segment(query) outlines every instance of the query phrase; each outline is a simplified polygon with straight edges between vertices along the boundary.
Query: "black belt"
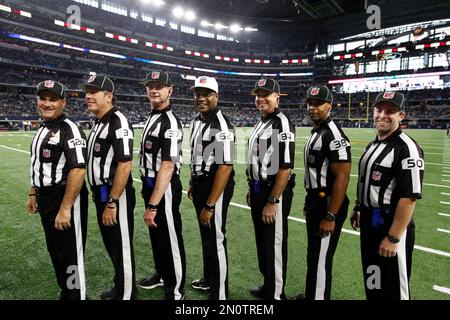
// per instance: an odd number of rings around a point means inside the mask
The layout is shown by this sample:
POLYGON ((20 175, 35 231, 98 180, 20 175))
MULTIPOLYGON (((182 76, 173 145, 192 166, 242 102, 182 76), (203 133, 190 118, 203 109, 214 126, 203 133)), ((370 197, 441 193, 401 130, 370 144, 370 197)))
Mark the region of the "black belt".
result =
POLYGON ((33 186, 33 187, 36 191, 37 194, 42 193, 51 192, 57 190, 61 190, 59 189, 65 188, 66 185, 66 181, 64 181, 59 184, 50 186, 41 187, 37 187, 33 186))

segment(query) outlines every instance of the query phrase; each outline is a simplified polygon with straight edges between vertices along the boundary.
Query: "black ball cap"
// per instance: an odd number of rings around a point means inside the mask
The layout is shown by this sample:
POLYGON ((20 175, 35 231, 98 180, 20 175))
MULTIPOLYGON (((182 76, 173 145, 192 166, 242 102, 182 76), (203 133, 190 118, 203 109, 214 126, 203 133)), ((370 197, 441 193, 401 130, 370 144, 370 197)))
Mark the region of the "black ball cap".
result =
POLYGON ((330 89, 327 87, 323 85, 314 85, 308 89, 306 96, 307 101, 310 99, 314 99, 331 103, 333 102, 333 97, 330 89))
POLYGON ((56 81, 50 80, 46 80, 41 82, 37 85, 36 91, 36 95, 38 95, 42 92, 46 91, 51 92, 57 95, 61 98, 65 98, 66 96, 66 92, 64 86, 60 83, 56 81))
POLYGON ((110 92, 114 92, 114 85, 113 81, 109 78, 105 76, 92 75, 87 81, 87 82, 82 85, 84 91, 85 91, 89 88, 94 88, 100 90, 104 90, 110 92))
POLYGON ((146 76, 145 80, 141 81, 142 84, 146 86, 150 83, 155 82, 161 83, 162 84, 166 86, 171 86, 172 84, 168 73, 166 72, 161 71, 157 70, 154 70, 146 74, 146 76))
POLYGON ((374 107, 383 102, 386 102, 391 104, 398 108, 399 110, 404 111, 405 109, 405 98, 403 94, 399 92, 393 92, 385 91, 387 92, 382 92, 378 94, 374 102, 374 107))

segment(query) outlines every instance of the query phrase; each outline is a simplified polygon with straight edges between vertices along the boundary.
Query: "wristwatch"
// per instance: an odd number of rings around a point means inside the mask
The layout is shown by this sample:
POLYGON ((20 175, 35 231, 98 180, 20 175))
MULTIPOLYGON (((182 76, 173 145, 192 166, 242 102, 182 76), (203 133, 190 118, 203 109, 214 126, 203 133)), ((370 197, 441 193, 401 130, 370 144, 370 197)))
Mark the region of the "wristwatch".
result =
POLYGON ((400 242, 400 239, 396 237, 389 234, 387 234, 387 237, 390 242, 395 244, 400 242))
POLYGON ((118 205, 119 201, 118 199, 115 199, 110 196, 109 196, 107 200, 107 204, 111 204, 113 203, 117 205, 118 205))
POLYGON ((331 212, 327 212, 327 215, 323 218, 326 220, 331 221, 335 221, 336 217, 336 215, 335 214, 331 212))
POLYGON ((272 195, 270 195, 267 200, 267 202, 271 204, 275 204, 280 203, 280 200, 274 196, 272 195))

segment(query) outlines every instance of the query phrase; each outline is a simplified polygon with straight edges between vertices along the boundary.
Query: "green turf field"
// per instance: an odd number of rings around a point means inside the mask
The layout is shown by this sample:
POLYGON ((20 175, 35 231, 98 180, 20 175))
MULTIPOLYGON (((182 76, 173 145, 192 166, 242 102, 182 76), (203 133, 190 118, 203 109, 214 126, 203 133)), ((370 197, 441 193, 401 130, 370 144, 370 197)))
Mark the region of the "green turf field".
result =
MULTIPOLYGON (((38 215, 29 215, 25 209, 29 184, 29 146, 34 132, 0 132, 0 276, 0 299, 56 299, 59 292, 45 244, 44 235, 38 215)), ((418 203, 414 214, 417 226, 411 285, 411 295, 413 299, 450 299, 450 295, 434 290, 433 286, 450 287, 450 141, 443 130, 406 130, 409 134, 421 144, 424 150, 426 164, 423 197, 418 203)), ((230 299, 252 299, 249 289, 262 283, 262 278, 258 271, 253 228, 250 211, 245 205, 245 196, 247 188, 245 174, 245 144, 250 128, 237 129, 236 187, 228 215, 227 234, 228 242, 230 299)), ((309 132, 308 128, 297 128, 295 172, 297 176, 293 207, 289 224, 289 253, 286 294, 291 297, 304 290, 306 267, 306 230, 302 212, 304 193, 303 184, 303 147, 309 132)), ((358 237, 347 222, 344 227, 334 260, 332 299, 364 299, 358 237)), ((101 241, 95 217, 94 206, 91 201, 85 260, 88 297, 98 299, 99 292, 112 286, 112 266, 101 241)), ((200 237, 193 206, 184 194, 181 210, 183 218, 183 231, 187 260, 186 299, 206 299, 207 295, 191 289, 190 282, 202 276, 202 259, 200 237)), ((143 221, 143 202, 138 198, 135 214, 135 234, 134 238, 137 280, 154 272, 152 256, 147 229, 143 221)), ((376 133, 371 129, 344 129, 352 142, 353 167, 348 193, 352 204, 354 200, 357 164, 363 149, 376 133)), ((185 190, 188 184, 189 162, 188 131, 183 144, 184 162, 182 169, 182 180, 185 190)), ((141 131, 137 130, 135 140, 135 155, 133 173, 136 190, 140 189, 138 166, 138 151, 141 131)), ((148 291, 139 289, 139 299, 163 299, 163 292, 161 288, 148 291)))

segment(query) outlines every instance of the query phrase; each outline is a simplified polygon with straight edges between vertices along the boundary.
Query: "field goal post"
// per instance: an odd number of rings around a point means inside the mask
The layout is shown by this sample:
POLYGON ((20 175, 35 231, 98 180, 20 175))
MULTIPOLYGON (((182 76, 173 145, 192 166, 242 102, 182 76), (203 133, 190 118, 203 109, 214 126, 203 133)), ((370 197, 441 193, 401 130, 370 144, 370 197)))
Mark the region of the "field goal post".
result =
POLYGON ((368 90, 366 100, 366 108, 365 117, 352 117, 351 112, 351 95, 350 91, 348 94, 348 120, 351 121, 363 121, 368 122, 369 120, 370 99, 370 94, 368 90))

